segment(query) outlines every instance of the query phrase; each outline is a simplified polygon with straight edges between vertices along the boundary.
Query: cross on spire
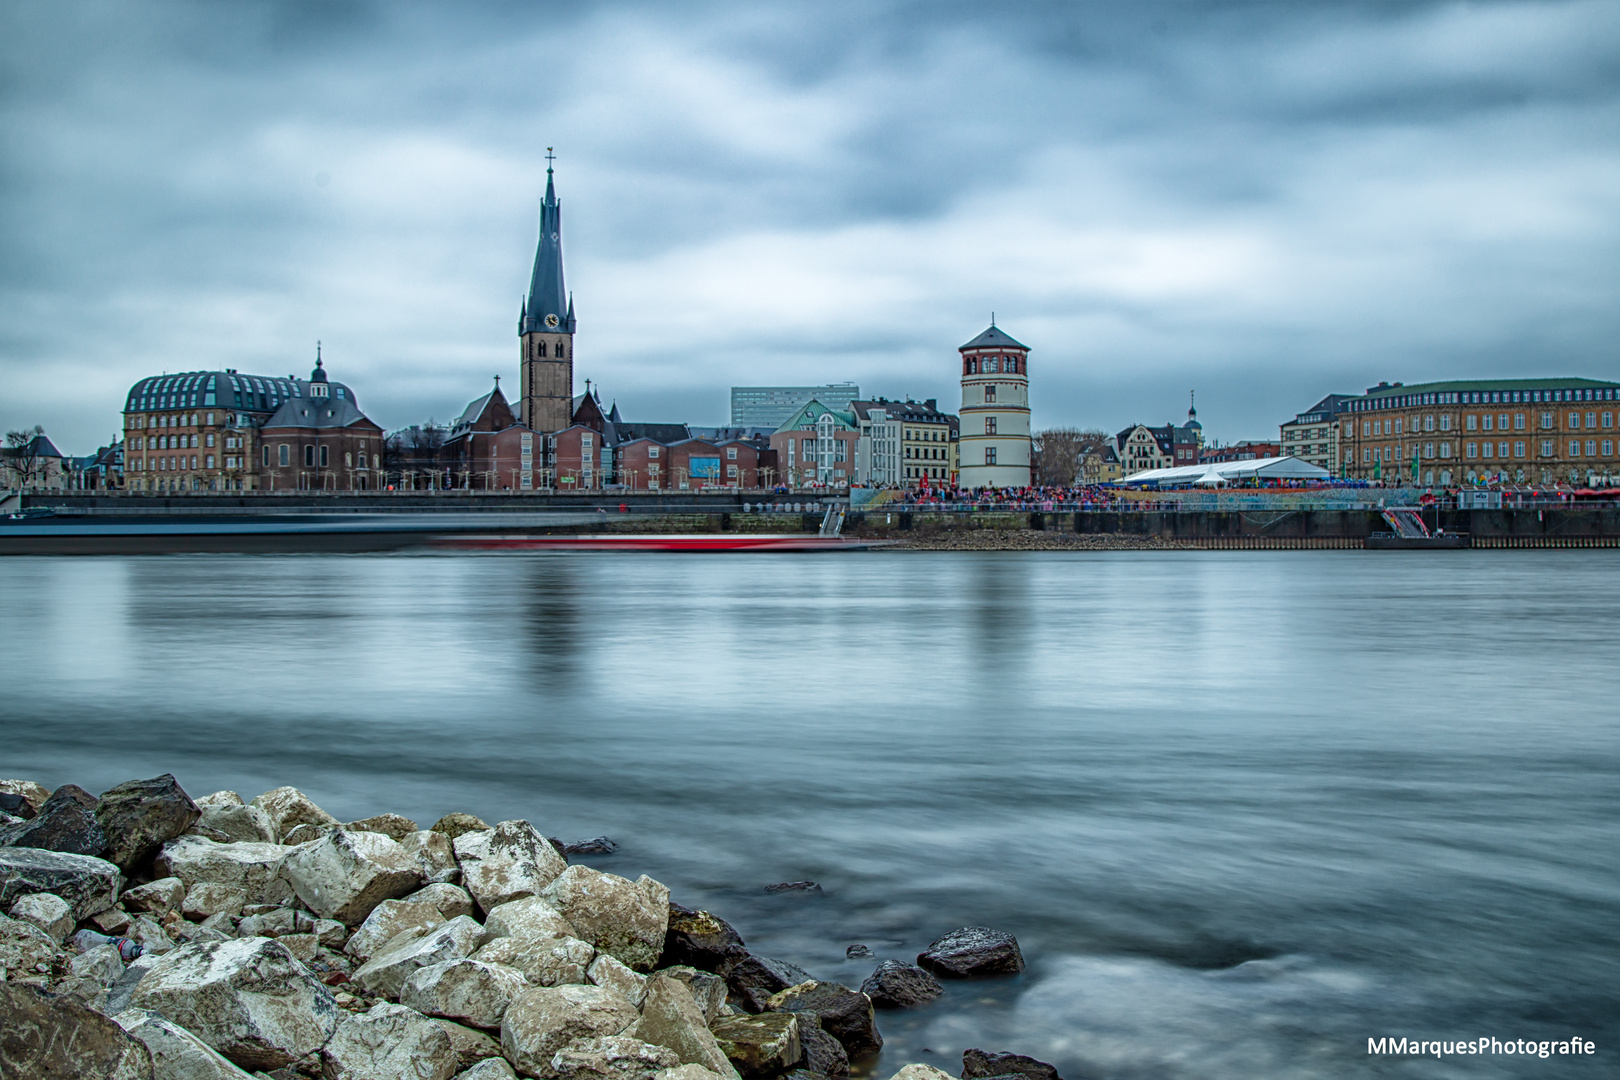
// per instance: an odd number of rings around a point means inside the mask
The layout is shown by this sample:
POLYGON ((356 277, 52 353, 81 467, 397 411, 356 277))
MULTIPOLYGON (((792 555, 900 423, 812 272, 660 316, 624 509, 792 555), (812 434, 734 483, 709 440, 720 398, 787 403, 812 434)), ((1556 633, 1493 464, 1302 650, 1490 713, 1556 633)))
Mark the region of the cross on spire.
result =
POLYGON ((548 146, 546 157, 548 161, 548 173, 552 172, 552 163, 555 159, 554 148, 548 146))

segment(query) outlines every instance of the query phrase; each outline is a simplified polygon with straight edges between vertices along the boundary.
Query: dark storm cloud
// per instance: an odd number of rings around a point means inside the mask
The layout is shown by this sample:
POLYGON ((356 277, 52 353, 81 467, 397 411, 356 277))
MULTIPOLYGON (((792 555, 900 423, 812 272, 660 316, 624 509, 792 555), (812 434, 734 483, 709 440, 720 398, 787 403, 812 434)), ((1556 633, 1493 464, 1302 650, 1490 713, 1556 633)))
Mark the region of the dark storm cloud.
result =
POLYGON ((581 311, 578 370, 637 417, 720 422, 730 383, 857 380, 867 392, 954 398, 955 346, 981 329, 990 312, 1035 349, 1036 422, 1113 426, 1178 416, 1195 387, 1206 427, 1221 438, 1262 437, 1327 391, 1355 391, 1376 380, 1563 373, 1615 378, 1616 260, 1620 247, 1620 8, 1609 4, 421 5, 326 3, 4 5, 0 17, 0 423, 43 423, 79 451, 110 435, 127 385, 148 372, 227 366, 281 375, 309 367, 314 341, 385 426, 454 413, 495 375, 515 373, 515 317, 529 271, 546 145, 557 145, 569 278, 581 311))

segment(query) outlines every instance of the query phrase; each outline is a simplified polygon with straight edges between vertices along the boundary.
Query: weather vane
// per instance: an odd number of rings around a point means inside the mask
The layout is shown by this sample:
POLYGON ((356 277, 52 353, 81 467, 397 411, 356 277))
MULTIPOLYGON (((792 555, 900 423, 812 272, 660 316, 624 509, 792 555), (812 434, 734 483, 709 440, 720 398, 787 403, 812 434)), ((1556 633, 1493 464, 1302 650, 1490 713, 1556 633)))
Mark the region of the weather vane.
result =
POLYGON ((551 164, 555 159, 555 155, 553 152, 554 148, 549 146, 548 145, 546 157, 548 161, 548 170, 552 168, 551 164))

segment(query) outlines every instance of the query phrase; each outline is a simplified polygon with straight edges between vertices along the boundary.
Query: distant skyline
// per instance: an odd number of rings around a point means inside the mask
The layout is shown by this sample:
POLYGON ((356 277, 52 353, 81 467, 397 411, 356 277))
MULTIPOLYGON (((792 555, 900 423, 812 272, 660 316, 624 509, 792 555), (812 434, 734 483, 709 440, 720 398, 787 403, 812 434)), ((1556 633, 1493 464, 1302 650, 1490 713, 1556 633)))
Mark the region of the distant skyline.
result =
POLYGON ((731 386, 858 383, 865 394, 959 403, 956 348, 995 320, 1029 347, 1034 426, 1120 427, 1184 420, 1190 389, 1211 440, 1276 439, 1278 424, 1332 392, 1355 393, 1384 380, 1559 376, 1620 379, 1620 5, 1609 3, 702 4, 0 3, 0 425, 43 426, 62 450, 82 454, 113 437, 128 386, 149 373, 231 367, 266 375, 308 374, 320 338, 328 368, 384 428, 455 416, 497 376, 515 386, 518 314, 534 254, 548 145, 555 147, 568 283, 577 304, 576 390, 588 379, 631 420, 726 424, 731 386))

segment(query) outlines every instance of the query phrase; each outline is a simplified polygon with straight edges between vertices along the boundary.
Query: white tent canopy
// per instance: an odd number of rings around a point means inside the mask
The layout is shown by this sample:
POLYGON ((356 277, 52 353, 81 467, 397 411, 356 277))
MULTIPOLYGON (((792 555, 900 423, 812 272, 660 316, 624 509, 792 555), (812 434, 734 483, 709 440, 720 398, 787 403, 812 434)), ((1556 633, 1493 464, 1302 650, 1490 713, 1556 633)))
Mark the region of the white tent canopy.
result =
POLYGON ((1148 470, 1125 477, 1121 482, 1128 484, 1154 484, 1161 487, 1192 485, 1201 486, 1218 486, 1222 484, 1241 484, 1257 480, 1304 480, 1327 481, 1330 477, 1328 470, 1291 456, 1286 456, 1148 470))

